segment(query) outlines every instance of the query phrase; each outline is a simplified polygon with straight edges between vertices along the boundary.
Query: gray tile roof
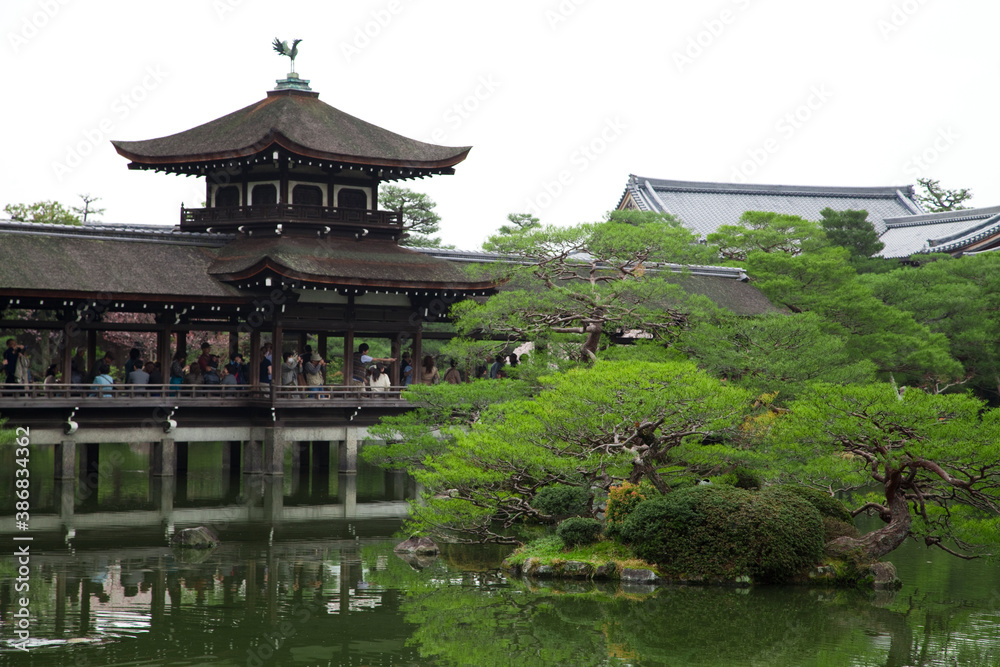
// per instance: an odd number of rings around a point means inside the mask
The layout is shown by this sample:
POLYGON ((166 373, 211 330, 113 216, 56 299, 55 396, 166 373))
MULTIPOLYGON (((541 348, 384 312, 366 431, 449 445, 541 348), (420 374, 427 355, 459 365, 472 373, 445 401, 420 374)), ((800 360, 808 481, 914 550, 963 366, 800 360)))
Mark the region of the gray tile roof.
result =
POLYGON ((886 245, 880 256, 888 258, 907 257, 914 254, 932 252, 954 253, 1000 233, 1000 206, 981 208, 885 219, 886 230, 879 239, 886 245))
POLYGON ((868 219, 879 233, 885 231, 885 219, 924 214, 915 200, 913 186, 868 187, 791 186, 682 181, 655 179, 631 175, 619 205, 629 198, 642 210, 665 212, 675 215, 688 227, 703 237, 717 230, 720 226, 737 224, 745 211, 765 211, 796 215, 814 221, 819 219, 821 210, 828 207, 837 210, 868 210, 868 219))

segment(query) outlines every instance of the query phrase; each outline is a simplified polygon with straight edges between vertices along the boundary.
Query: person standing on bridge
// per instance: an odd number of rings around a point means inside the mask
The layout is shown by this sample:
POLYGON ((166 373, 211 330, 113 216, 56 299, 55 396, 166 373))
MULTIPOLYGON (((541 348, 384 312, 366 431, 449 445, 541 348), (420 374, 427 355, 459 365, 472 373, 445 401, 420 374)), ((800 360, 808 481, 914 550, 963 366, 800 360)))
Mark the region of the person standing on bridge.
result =
POLYGON ((15 338, 11 338, 7 340, 6 349, 3 354, 4 370, 6 374, 5 382, 11 384, 16 383, 16 377, 18 362, 24 353, 24 345, 18 345, 15 338))
POLYGON ((375 358, 367 354, 370 346, 366 343, 361 343, 358 348, 357 352, 353 354, 352 373, 352 384, 356 386, 364 386, 366 383, 366 366, 372 362, 391 363, 396 360, 393 358, 375 358))

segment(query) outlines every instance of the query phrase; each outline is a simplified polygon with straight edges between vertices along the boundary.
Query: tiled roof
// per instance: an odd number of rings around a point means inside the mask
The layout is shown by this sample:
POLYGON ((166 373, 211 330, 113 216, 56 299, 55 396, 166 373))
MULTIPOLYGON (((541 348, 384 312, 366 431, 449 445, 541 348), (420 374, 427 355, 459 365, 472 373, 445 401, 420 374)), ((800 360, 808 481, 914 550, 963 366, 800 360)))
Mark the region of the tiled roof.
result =
POLYGON ((165 243, 173 245, 190 245, 208 247, 219 247, 236 237, 226 234, 180 232, 176 226, 142 225, 130 225, 114 223, 96 222, 79 225, 70 225, 51 223, 21 222, 8 220, 0 220, 0 233, 11 232, 27 235, 38 235, 50 237, 65 237, 149 243, 165 243))
POLYGON ((0 224, 0 292, 7 294, 48 293, 90 295, 96 298, 192 299, 229 300, 245 298, 235 288, 220 282, 208 274, 208 268, 214 259, 217 248, 186 242, 166 243, 154 232, 148 240, 102 237, 85 228, 27 223, 39 229, 14 229, 11 223, 0 224))
POLYGON ((880 256, 888 258, 907 257, 914 254, 933 252, 953 253, 974 245, 979 245, 985 240, 1000 234, 1000 206, 985 208, 968 209, 915 216, 885 219, 886 230, 879 239, 886 245, 880 256))
MULTIPOLYGON (((658 269, 670 273, 669 281, 677 284, 688 294, 705 296, 720 307, 726 308, 739 315, 747 316, 781 312, 787 312, 770 303, 760 290, 749 283, 747 275, 742 268, 734 267, 669 264, 656 264, 654 270, 658 269)), ((519 262, 518 258, 502 254, 479 251, 453 250, 434 248, 414 248, 419 252, 454 262, 472 263, 519 262)))
POLYGON ((209 270, 210 274, 222 280, 240 282, 270 269, 288 278, 313 282, 376 288, 396 289, 419 288, 454 290, 488 290, 494 288, 492 281, 471 281, 460 266, 448 261, 398 245, 390 240, 373 238, 297 236, 258 236, 240 238, 221 249, 209 270))
POLYGON ((866 210, 870 221, 879 233, 885 230, 885 219, 924 213, 915 200, 912 186, 865 187, 791 186, 682 181, 654 179, 631 175, 619 206, 628 199, 642 210, 665 212, 677 216, 683 224, 703 237, 714 232, 722 225, 736 225, 745 211, 764 211, 795 215, 815 221, 820 219, 820 211, 827 207, 837 210, 866 210))
POLYGON ((185 164, 192 165, 253 156, 278 145, 296 155, 313 159, 385 167, 398 167, 422 169, 447 169, 464 160, 471 147, 447 147, 417 141, 389 131, 350 115, 320 101, 314 93, 286 90, 270 92, 263 100, 205 124, 169 136, 142 141, 112 141, 118 153, 142 167, 185 164))

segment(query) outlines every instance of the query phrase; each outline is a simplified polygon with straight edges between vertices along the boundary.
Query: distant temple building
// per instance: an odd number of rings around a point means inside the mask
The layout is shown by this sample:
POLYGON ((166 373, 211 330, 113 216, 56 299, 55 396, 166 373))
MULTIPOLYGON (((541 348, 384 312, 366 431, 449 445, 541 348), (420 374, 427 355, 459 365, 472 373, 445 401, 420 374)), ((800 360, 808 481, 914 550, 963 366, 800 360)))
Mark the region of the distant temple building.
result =
POLYGON ((815 221, 820 219, 820 211, 828 207, 834 210, 866 210, 871 223, 885 245, 880 255, 887 258, 904 258, 914 254, 933 252, 957 254, 992 250, 1000 245, 1000 207, 927 214, 919 205, 912 186, 866 187, 794 186, 700 182, 656 179, 631 174, 617 208, 659 212, 673 214, 687 227, 704 238, 723 225, 735 225, 745 211, 762 211, 793 215, 815 221))

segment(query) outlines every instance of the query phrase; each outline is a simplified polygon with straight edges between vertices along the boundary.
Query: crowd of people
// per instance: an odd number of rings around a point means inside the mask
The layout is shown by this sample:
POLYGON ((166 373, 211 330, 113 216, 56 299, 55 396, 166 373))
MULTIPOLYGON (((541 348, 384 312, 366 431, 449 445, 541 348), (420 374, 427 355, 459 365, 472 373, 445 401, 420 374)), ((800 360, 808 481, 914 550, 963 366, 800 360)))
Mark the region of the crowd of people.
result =
MULTIPOLYGON (((119 376, 118 386, 127 385, 134 391, 159 396, 163 385, 208 385, 231 386, 250 385, 250 367, 241 353, 233 354, 226 364, 219 355, 213 353, 211 345, 206 342, 201 345, 200 355, 190 364, 185 352, 177 352, 169 364, 165 378, 162 362, 144 359, 141 349, 132 348, 119 376)), ((322 388, 341 383, 343 376, 340 371, 330 371, 328 362, 308 345, 300 352, 287 352, 275 362, 271 343, 265 343, 259 351, 258 374, 260 384, 284 387, 301 387, 318 398, 327 397, 322 388)), ((350 385, 368 392, 385 393, 392 385, 389 366, 397 360, 392 357, 377 358, 370 355, 368 343, 361 343, 353 354, 350 385)), ((90 396, 112 396, 111 387, 117 385, 112 373, 114 358, 107 352, 87 370, 84 350, 78 349, 71 360, 71 385, 90 385, 90 396)), ((6 384, 29 385, 34 382, 25 348, 14 338, 9 338, 2 359, 2 370, 6 384)), ((437 367, 435 356, 427 354, 420 363, 419 383, 429 385, 441 383, 458 384, 467 381, 453 358, 443 376, 437 367)), ((499 379, 508 377, 508 370, 519 363, 517 354, 488 356, 476 370, 473 378, 499 379)), ((405 351, 399 357, 399 384, 405 387, 414 384, 415 365, 410 353, 405 351)), ((45 370, 44 385, 61 384, 60 364, 52 364, 45 370)))

